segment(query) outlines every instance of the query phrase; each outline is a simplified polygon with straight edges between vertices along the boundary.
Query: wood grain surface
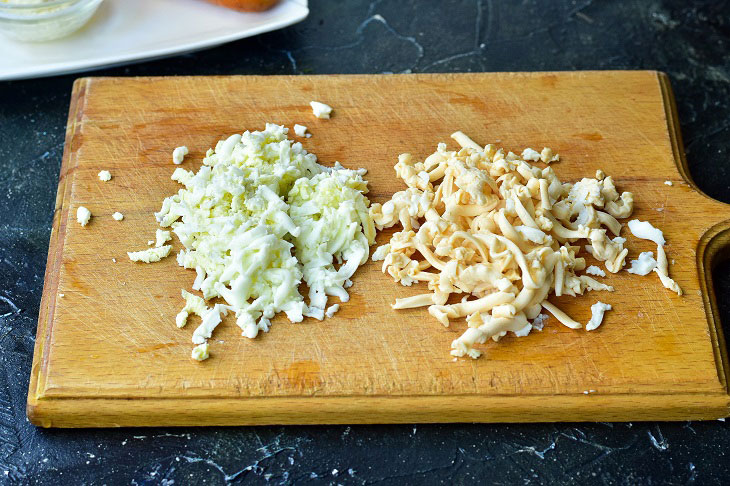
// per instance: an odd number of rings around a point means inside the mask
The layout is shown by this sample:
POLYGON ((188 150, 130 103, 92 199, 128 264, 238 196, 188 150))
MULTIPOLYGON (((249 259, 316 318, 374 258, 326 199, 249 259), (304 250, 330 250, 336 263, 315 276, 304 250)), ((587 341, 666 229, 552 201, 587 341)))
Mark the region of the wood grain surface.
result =
MULTIPOLYGON (((728 363, 709 278, 712 261, 730 244, 729 207, 700 194, 688 176, 669 82, 662 73, 616 72, 323 76, 132 78, 82 78, 74 84, 28 398, 28 415, 36 425, 65 427, 317 423, 659 420, 710 419, 729 415, 728 363), (348 167, 367 167, 371 201, 383 202, 403 186, 392 170, 400 152, 426 157, 455 130, 463 130, 480 144, 495 143, 513 151, 550 146, 562 156, 554 168, 564 182, 593 176, 598 168, 613 176, 619 189, 635 193, 635 217, 653 222, 665 232, 671 274, 686 293, 681 298, 662 287, 656 275, 641 277, 622 272, 602 279, 617 291, 550 299, 580 322, 587 322, 596 299, 615 306, 595 332, 569 330, 551 318, 542 332, 483 345, 484 358, 452 360, 449 345, 467 326, 461 319, 445 329, 422 309, 394 311, 389 307, 396 297, 424 292, 422 287, 404 288, 380 272, 380 264, 369 262, 355 275, 350 299, 332 319, 291 324, 283 317, 276 318, 271 331, 249 341, 229 316, 213 334, 210 359, 201 363, 190 360, 191 338, 196 322, 177 330, 173 318, 182 306, 180 288, 190 289, 195 273, 177 266, 174 256, 150 266, 131 262, 125 252, 146 248, 157 227, 153 214, 167 195, 177 192, 170 152, 183 143, 191 149, 182 167, 196 171, 206 150, 228 134, 263 128, 266 122, 307 125, 314 136, 301 142, 327 166, 339 161, 348 167), (314 98, 336 108, 331 120, 314 119, 308 103, 314 98), (75 223, 77 206, 87 206, 94 216, 86 228, 75 223), (96 173, 110 169, 113 180, 101 183, 96 173), (126 216, 120 223, 111 218, 116 210, 126 216)), ((635 239, 624 228, 630 260, 643 251, 656 251, 651 242, 635 239)), ((382 232, 377 243, 384 243, 392 232, 382 232)))

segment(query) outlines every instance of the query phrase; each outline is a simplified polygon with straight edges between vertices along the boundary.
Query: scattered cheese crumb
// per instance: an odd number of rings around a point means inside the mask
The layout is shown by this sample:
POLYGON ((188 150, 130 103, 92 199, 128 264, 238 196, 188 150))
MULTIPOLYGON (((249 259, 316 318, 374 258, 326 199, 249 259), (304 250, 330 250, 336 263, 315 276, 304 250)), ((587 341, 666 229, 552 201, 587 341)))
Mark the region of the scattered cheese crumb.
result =
POLYGON ((647 275, 657 266, 657 262, 654 258, 653 252, 642 252, 637 260, 631 260, 631 267, 627 271, 630 273, 643 276, 647 275))
POLYGON ((100 180, 105 182, 111 180, 112 177, 110 172, 107 170, 103 170, 98 173, 98 176, 100 180))
POLYGON ((77 210, 77 219, 78 223, 82 226, 86 226, 88 223, 91 217, 91 213, 87 208, 83 206, 79 206, 77 210))
POLYGON ((669 180, 668 180, 663 183, 668 186, 673 186, 673 182, 669 180))
POLYGON ((148 246, 151 246, 155 244, 155 241, 153 240, 148 240, 147 243, 148 246))
POLYGON ((182 163, 184 158, 189 152, 188 148, 185 146, 181 146, 174 149, 172 155, 173 164, 178 165, 182 163))
POLYGON ((60 293, 59 296, 61 298, 62 298, 66 295, 64 293, 60 293))
POLYGON ((525 160, 536 161, 540 160, 541 154, 535 150, 531 148, 526 148, 522 153, 522 158, 525 160))
POLYGON ((586 268, 586 273, 592 275, 604 277, 606 276, 606 273, 600 268, 594 265, 590 266, 586 268))
POLYGON ((650 223, 633 220, 628 223, 630 231, 637 237, 653 241, 657 244, 657 252, 656 265, 653 269, 658 275, 663 286, 681 296, 683 292, 677 283, 668 276, 668 262, 664 248, 665 240, 661 231, 655 228, 650 223))
POLYGON ((634 236, 638 238, 645 239, 655 242, 658 245, 665 245, 665 240, 662 231, 656 228, 648 222, 644 221, 640 221, 635 219, 628 222, 629 229, 634 236))
MULTIPOLYGON (((548 164, 552 162, 556 162, 560 160, 559 154, 554 154, 552 150, 548 147, 544 147, 540 155, 540 160, 543 162, 548 164)), ((596 177, 599 179, 603 179, 603 177, 596 177)))
POLYGON ((591 306, 591 310, 592 316, 585 328, 587 331, 591 331, 597 329, 602 323, 605 312, 612 309, 612 306, 599 301, 591 306))
POLYGON ((198 361, 202 361, 209 358, 209 345, 207 342, 196 346, 192 349, 191 358, 198 361))
POLYGON ((317 118, 324 119, 329 119, 333 108, 326 104, 316 101, 311 101, 310 105, 312 108, 314 114, 317 118))
POLYGON ((326 317, 330 318, 334 316, 335 313, 339 310, 340 306, 339 304, 333 304, 333 305, 327 308, 325 312, 326 317))
POLYGON ((126 252, 131 260, 137 262, 151 263, 160 261, 163 258, 169 255, 171 248, 170 244, 156 248, 152 248, 145 250, 133 252, 126 252))
POLYGON ((112 216, 114 220, 118 221, 122 221, 124 218, 123 214, 119 212, 115 212, 112 216))
POLYGON ((308 128, 306 126, 298 124, 295 124, 293 128, 296 135, 300 137, 306 137, 308 128))
POLYGON ((115 263, 117 262, 116 258, 112 258, 112 262, 115 263))
POLYGON ((172 232, 159 229, 157 229, 156 232, 156 238, 155 247, 160 247, 164 245, 167 241, 171 240, 171 233, 172 232))
POLYGON ((657 245, 657 264, 654 270, 658 275, 663 286, 681 296, 683 292, 677 283, 669 277, 668 270, 668 263, 665 251, 662 245, 657 245))
POLYGON ((391 246, 390 244, 386 244, 378 247, 373 253, 371 257, 372 261, 384 261, 387 256, 390 252, 391 246))

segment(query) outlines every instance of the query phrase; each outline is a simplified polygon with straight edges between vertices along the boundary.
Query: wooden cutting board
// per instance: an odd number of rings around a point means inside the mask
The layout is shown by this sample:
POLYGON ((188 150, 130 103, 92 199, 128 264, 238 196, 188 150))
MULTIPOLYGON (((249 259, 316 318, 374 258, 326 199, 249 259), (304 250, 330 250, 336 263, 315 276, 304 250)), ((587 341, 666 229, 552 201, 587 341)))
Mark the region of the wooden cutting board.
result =
MULTIPOLYGON (((714 257, 730 243, 729 207, 700 194, 687 173, 669 81, 658 72, 580 72, 573 73, 137 78, 83 78, 74 84, 28 398, 28 415, 35 425, 65 427, 306 423, 573 421, 712 419, 729 415, 728 362, 708 275, 714 257), (177 330, 173 318, 182 306, 180 288, 190 289, 195 273, 177 266, 174 256, 152 265, 131 263, 125 251, 146 248, 157 227, 153 215, 164 197, 179 190, 172 180, 171 149, 184 143, 192 151, 182 166, 196 171, 206 150, 228 134, 263 128, 266 122, 308 125, 314 136, 301 142, 326 165, 338 160, 347 166, 368 168, 372 201, 382 202, 403 186, 392 170, 400 152, 426 157, 455 130, 462 130, 481 144, 496 143, 514 151, 549 146, 562 155, 554 168, 564 181, 593 176, 598 167, 614 177, 619 188, 636 194, 635 217, 655 223, 667 236, 671 275, 686 292, 682 298, 662 288, 656 275, 641 277, 624 272, 602 279, 617 289, 576 298, 550 298, 580 322, 588 322, 591 304, 599 299, 615 306, 597 332, 570 331, 551 317, 543 331, 484 345, 484 358, 452 360, 449 343, 466 329, 463 320, 446 329, 421 309, 394 311, 389 307, 396 297, 423 292, 423 288, 403 288, 380 272, 380 264, 367 263, 355 276, 350 299, 333 319, 292 324, 279 317, 269 332, 252 341, 242 336, 230 317, 215 331, 210 359, 201 363, 190 360, 192 325, 177 330), (332 120, 315 120, 307 103, 314 98, 336 107, 332 120), (92 210, 92 222, 83 229, 74 219, 79 204, 92 210), (102 183, 96 174, 106 168, 114 177, 102 183), (115 210, 125 214, 122 223, 111 219, 115 210)), ((656 251, 652 243, 631 237, 625 228, 631 260, 641 251, 656 251)), ((392 232, 383 232, 377 242, 384 243, 392 232)))

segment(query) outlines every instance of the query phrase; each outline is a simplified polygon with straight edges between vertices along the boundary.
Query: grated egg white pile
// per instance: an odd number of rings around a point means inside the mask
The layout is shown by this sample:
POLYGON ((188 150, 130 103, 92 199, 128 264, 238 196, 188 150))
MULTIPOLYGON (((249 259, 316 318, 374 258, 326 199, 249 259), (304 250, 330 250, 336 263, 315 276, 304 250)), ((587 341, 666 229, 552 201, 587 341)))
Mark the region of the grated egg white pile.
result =
MULTIPOLYGON (((268 123, 264 131, 245 132, 218 142, 214 150, 208 151, 197 174, 178 167, 171 177, 185 187, 164 200, 156 219, 162 227, 170 227, 185 248, 176 255, 179 265, 196 271, 197 276, 191 288, 201 291, 205 300, 221 297, 227 302, 208 308, 204 301, 191 306, 191 298, 176 319, 178 327, 184 326, 189 312, 200 315, 204 321, 194 333, 194 344, 203 345, 226 313, 232 311, 244 336, 254 339, 260 331, 268 332, 273 316, 283 311, 291 322, 301 322, 305 316, 324 319, 329 296, 337 296, 342 303, 349 299, 347 288, 352 285, 350 278, 368 258, 369 246, 374 243, 375 229, 368 210, 367 183, 363 178, 365 170, 348 170, 337 164, 333 169, 319 165, 315 155, 307 152, 302 145, 287 138, 288 128, 268 123), (303 280, 310 288, 308 305, 298 289, 303 280)), ((208 357, 207 348, 198 347, 192 358, 200 360, 208 357)))

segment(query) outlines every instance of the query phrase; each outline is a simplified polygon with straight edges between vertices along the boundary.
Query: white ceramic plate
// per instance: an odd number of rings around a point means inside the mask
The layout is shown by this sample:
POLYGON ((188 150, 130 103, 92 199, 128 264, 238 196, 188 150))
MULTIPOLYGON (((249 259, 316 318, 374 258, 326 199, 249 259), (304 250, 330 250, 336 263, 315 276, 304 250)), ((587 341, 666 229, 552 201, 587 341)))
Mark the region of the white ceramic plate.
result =
POLYGON ((0 36, 0 80, 20 79, 61 74, 127 63, 138 60, 157 58, 202 49, 289 26, 306 18, 309 12, 306 0, 283 0, 277 7, 262 13, 241 13, 199 0, 105 0, 86 26, 69 37, 45 43, 21 43, 0 36))

